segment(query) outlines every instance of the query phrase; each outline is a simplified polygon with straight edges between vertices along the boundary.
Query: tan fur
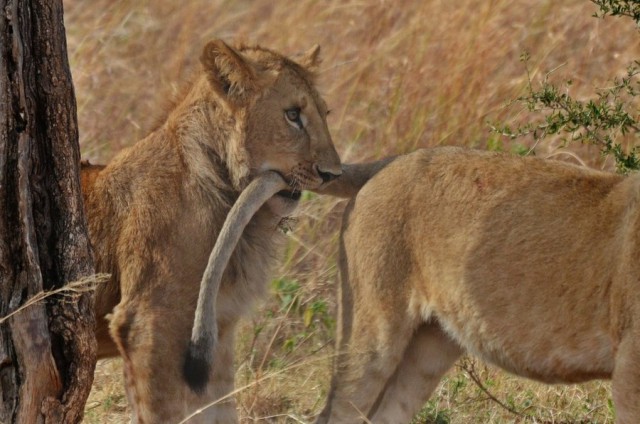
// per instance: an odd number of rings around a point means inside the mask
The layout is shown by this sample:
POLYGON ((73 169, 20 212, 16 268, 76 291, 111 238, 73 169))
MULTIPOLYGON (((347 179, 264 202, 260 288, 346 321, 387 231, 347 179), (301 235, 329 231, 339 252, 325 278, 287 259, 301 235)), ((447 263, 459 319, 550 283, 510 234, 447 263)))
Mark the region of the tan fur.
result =
MULTIPOLYGON (((232 48, 219 40, 206 45, 202 55, 203 70, 190 89, 161 126, 147 137, 118 155, 105 168, 83 165, 82 176, 86 210, 98 271, 112 273, 111 282, 97 289, 96 308, 100 357, 123 355, 127 394, 132 406, 134 423, 177 422, 196 409, 229 393, 233 388, 233 338, 237 321, 263 293, 273 265, 280 255, 284 237, 278 227, 279 221, 296 207, 296 200, 276 195, 251 219, 226 268, 217 298, 216 313, 219 333, 215 351, 215 363, 202 394, 195 394, 183 381, 182 364, 192 327, 200 283, 208 258, 224 219, 238 195, 256 175, 271 170, 278 172, 296 190, 315 188, 340 173, 340 164, 326 125, 327 107, 314 88, 312 68, 317 65, 317 47, 298 60, 303 66, 272 51, 258 47, 232 48), (284 110, 300 108, 304 129, 289 121, 284 110)), ((238 420, 232 398, 208 409, 189 422, 226 423, 238 420)))
POLYGON ((434 148, 399 157, 374 176, 351 201, 345 213, 341 241, 341 272, 339 354, 328 402, 318 422, 343 423, 363 422, 362 414, 376 424, 409 422, 433 391, 442 376, 462 353, 468 352, 513 373, 548 383, 574 383, 596 378, 611 378, 618 424, 640 423, 640 175, 624 177, 553 161, 452 148, 434 148))
POLYGON ((365 184, 378 172, 395 159, 395 157, 389 157, 376 161, 367 163, 345 164, 341 166, 342 172, 340 177, 324 184, 319 187, 311 190, 317 193, 345 198, 351 198, 355 196, 362 187, 365 184))
POLYGON ((195 392, 202 392, 207 384, 213 361, 213 351, 217 343, 218 331, 216 319, 217 314, 216 309, 217 297, 224 272, 233 253, 246 227, 251 219, 264 204, 279 192, 287 189, 290 185, 275 171, 266 171, 256 176, 242 192, 227 216, 213 248, 203 275, 199 293, 191 339, 188 350, 185 354, 183 373, 187 383, 195 392))

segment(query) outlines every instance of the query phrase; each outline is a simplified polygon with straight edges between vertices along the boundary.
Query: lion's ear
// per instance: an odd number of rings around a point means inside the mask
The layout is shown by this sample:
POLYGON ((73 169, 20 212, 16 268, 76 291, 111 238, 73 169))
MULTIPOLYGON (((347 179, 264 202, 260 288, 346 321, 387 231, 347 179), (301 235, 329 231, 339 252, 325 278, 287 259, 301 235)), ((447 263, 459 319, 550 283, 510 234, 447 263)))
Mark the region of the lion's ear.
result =
POLYGON ((316 71, 319 66, 321 62, 320 55, 320 45, 316 44, 303 54, 300 58, 296 58, 296 62, 310 71, 316 71))
POLYGON ((240 102, 257 89, 255 70, 253 65, 240 53, 225 43, 221 40, 215 40, 208 43, 205 47, 201 56, 201 61, 207 73, 208 78, 212 86, 221 96, 225 97, 234 102, 240 102))

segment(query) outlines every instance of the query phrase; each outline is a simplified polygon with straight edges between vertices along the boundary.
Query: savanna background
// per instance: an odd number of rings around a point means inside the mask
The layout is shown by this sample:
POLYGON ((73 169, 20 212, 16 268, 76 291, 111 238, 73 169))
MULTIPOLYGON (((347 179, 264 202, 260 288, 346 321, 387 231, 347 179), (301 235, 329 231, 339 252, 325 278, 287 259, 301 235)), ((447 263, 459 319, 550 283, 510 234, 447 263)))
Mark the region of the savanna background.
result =
MULTIPOLYGON (((201 48, 212 38, 260 44, 292 56, 320 43, 323 59, 318 85, 330 108, 329 125, 337 148, 344 162, 366 160, 436 145, 460 145, 484 149, 498 149, 584 163, 599 168, 614 168, 612 160, 602 158, 597 147, 570 144, 567 148, 560 138, 538 143, 525 137, 513 141, 490 132, 489 121, 515 126, 532 118, 523 107, 508 102, 526 93, 529 74, 534 86, 547 76, 560 84, 572 80, 566 91, 579 100, 594 97, 594 89, 607 87, 612 77, 623 75, 632 60, 640 57, 640 35, 630 19, 592 18, 597 9, 589 0, 349 0, 345 1, 195 0, 180 2, 168 0, 64 0, 70 62, 77 95, 82 157, 98 163, 107 162, 122 148, 130 145, 148 133, 197 66, 201 48), (520 58, 526 50, 529 54, 528 72, 520 58)), ((271 297, 244 323, 238 341, 236 362, 239 412, 242 422, 309 422, 321 410, 328 389, 335 325, 337 236, 343 201, 306 194, 286 254, 271 286, 271 297)), ((416 418, 415 423, 500 423, 523 422, 552 423, 580 422, 601 423, 614 421, 608 382, 597 382, 576 386, 547 386, 514 377, 466 357, 450 372, 416 418)), ((128 423, 128 409, 122 382, 120 360, 100 361, 85 418, 86 423, 128 423)))

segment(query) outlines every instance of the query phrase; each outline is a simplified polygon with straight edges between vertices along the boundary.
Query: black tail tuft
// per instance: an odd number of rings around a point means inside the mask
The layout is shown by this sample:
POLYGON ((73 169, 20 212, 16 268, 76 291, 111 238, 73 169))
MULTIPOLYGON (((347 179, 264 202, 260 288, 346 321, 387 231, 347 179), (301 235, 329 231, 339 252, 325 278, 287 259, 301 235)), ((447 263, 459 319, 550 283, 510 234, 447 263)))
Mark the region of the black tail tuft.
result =
POLYGON ((186 353, 183 368, 183 377, 190 388, 196 393, 201 394, 204 390, 208 383, 211 367, 212 351, 209 346, 211 344, 206 340, 201 339, 196 342, 190 341, 188 349, 186 353))

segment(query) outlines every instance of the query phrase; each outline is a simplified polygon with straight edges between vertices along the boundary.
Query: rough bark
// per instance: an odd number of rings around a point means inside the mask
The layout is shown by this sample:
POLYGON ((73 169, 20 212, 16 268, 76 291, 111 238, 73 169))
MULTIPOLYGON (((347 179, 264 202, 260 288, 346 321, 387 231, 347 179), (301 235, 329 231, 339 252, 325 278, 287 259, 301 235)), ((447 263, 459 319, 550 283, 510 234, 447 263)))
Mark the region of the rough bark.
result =
MULTIPOLYGON (((68 283, 92 275, 94 269, 83 210, 79 179, 79 153, 75 99, 68 62, 61 0, 0 0, 0 166, 0 318, 6 317, 38 293, 58 289, 68 283)), ((0 324, 0 383, 2 390, 0 401, 0 423, 72 423, 80 421, 92 381, 96 354, 93 309, 91 293, 79 291, 50 297, 19 311, 0 324)))

